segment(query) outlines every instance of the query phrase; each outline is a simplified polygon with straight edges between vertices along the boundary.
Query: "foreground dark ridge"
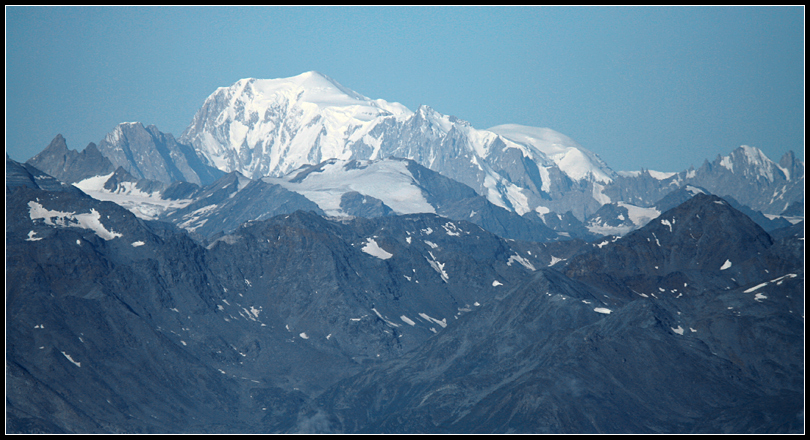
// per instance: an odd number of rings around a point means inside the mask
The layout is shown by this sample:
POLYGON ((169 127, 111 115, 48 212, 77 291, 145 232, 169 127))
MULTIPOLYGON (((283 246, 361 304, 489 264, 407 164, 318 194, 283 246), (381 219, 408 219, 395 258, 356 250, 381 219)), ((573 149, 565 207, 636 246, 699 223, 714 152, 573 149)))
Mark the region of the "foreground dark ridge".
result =
POLYGON ((251 223, 205 247, 173 228, 139 220, 116 204, 100 202, 7 159, 6 220, 7 432, 801 432, 803 428, 803 227, 767 234, 718 197, 701 196, 661 215, 659 220, 624 238, 583 246, 581 242, 539 244, 503 240, 471 224, 430 215, 399 216, 338 222, 302 212, 251 223), (561 271, 546 268, 561 259, 572 260, 561 271))

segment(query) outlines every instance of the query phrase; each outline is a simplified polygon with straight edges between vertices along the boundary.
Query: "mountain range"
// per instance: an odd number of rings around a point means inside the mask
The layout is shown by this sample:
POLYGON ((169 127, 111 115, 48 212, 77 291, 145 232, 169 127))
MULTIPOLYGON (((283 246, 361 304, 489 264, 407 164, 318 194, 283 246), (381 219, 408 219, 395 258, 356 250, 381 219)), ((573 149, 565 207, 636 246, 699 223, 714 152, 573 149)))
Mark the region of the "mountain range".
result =
POLYGON ((804 164, 790 151, 777 164, 747 145, 682 173, 612 171, 599 157, 555 130, 507 124, 483 131, 424 106, 412 111, 397 103, 369 99, 314 71, 288 79, 245 79, 210 95, 179 139, 138 123, 122 123, 101 141, 76 153, 61 136, 25 164, 6 158, 6 412, 7 433, 587 433, 731 433, 804 432, 804 164))
MULTIPOLYGON (((413 112, 399 104, 369 99, 314 71, 290 78, 270 80, 245 79, 211 93, 178 140, 154 127, 135 123, 121 123, 97 145, 91 144, 81 153, 68 149, 61 135, 28 163, 68 183, 74 183, 108 200, 115 198, 138 214, 156 219, 179 204, 160 201, 187 199, 188 193, 177 193, 178 182, 206 187, 227 173, 237 173, 252 180, 263 179, 309 197, 335 193, 334 181, 353 181, 359 172, 344 167, 345 176, 331 170, 332 179, 319 178, 297 183, 289 181, 310 167, 334 160, 359 163, 406 159, 468 187, 489 203, 476 205, 498 213, 499 220, 479 220, 478 225, 501 225, 489 230, 510 238, 552 239, 559 236, 592 240, 606 234, 626 233, 661 213, 652 206, 675 189, 689 186, 736 200, 740 205, 773 217, 804 203, 804 164, 788 151, 777 164, 753 147, 741 146, 729 155, 679 173, 613 171, 599 157, 566 136, 550 129, 507 124, 482 131, 455 117, 442 115, 424 105, 413 112), (132 190, 104 188, 98 180, 121 167, 139 191, 140 201, 133 198, 132 190), (615 206, 624 219, 594 214, 607 204, 615 206), (504 216, 518 221, 515 233, 504 216), (164 197, 162 191, 173 184, 172 192, 164 197), (316 180, 327 186, 315 188, 316 180)), ((394 180, 383 170, 397 167, 393 164, 371 166, 384 174, 372 177, 372 169, 363 173, 366 184, 346 183, 342 194, 353 191, 379 201, 395 213, 414 213, 415 205, 397 211, 379 196, 381 192, 389 194, 394 181, 401 183, 403 194, 417 187, 418 178, 405 174, 394 180), (387 181, 386 187, 371 188, 367 182, 387 181)), ((482 211, 470 208, 466 212, 442 213, 458 220, 482 211)), ((358 215, 357 211, 329 209, 330 215, 358 215)), ((418 206, 419 212, 437 212, 435 206, 427 203, 418 206)), ((374 216, 377 211, 359 215, 374 216)))

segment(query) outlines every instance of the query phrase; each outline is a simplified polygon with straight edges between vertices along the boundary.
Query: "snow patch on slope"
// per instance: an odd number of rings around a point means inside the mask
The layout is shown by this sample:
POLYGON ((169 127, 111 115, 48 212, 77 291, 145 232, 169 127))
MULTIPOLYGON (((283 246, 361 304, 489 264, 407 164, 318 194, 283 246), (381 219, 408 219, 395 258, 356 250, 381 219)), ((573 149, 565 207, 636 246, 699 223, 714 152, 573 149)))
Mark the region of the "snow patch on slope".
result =
POLYGON ((65 212, 45 209, 41 204, 34 201, 29 201, 29 215, 31 220, 43 219, 45 224, 53 226, 70 227, 75 227, 92 230, 100 237, 106 240, 110 240, 123 235, 111 230, 107 230, 100 220, 101 214, 93 208, 89 213, 76 214, 75 212, 65 212))
POLYGON ((408 169, 406 161, 391 159, 376 161, 357 161, 331 160, 322 164, 312 172, 309 167, 293 172, 282 178, 263 178, 265 182, 278 184, 289 190, 299 193, 315 203, 329 216, 348 216, 340 207, 341 198, 345 193, 354 191, 380 200, 399 214, 426 213, 436 213, 435 208, 427 202, 421 190, 408 169), (301 179, 296 179, 302 173, 308 173, 301 179))
POLYGON ((386 251, 379 246, 374 239, 369 238, 364 246, 361 250, 366 253, 373 256, 383 260, 387 260, 394 255, 386 251))
POLYGON ((517 262, 524 266, 527 270, 536 271, 536 269, 530 261, 523 257, 517 254, 514 255, 510 256, 507 262, 507 266, 511 266, 513 262, 517 262))
POLYGON ((442 263, 437 260, 433 254, 429 251, 430 258, 425 257, 425 258, 433 269, 438 273, 443 281, 447 283, 449 279, 449 275, 447 273, 444 269, 446 263, 442 263))
POLYGON ((159 192, 147 193, 137 188, 135 182, 119 182, 117 191, 111 191, 104 188, 105 183, 111 178, 112 174, 91 177, 75 183, 73 185, 92 197, 101 201, 111 201, 128 210, 141 219, 154 220, 162 213, 170 210, 183 208, 192 202, 192 199, 170 200, 163 200, 159 192))

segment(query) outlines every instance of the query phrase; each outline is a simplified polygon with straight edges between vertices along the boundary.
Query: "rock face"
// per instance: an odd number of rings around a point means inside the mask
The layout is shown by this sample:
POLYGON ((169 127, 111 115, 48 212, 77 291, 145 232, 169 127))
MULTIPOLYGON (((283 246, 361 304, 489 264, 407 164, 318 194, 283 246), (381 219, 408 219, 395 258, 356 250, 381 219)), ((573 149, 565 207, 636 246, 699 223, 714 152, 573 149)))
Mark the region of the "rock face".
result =
MULTIPOLYGON (((686 185, 672 191, 655 203, 648 207, 637 206, 622 202, 605 204, 586 221, 586 226, 591 233, 602 235, 624 235, 645 225, 652 220, 658 217, 661 213, 677 206, 685 202, 697 194, 710 194, 708 190, 690 185, 686 185)), ((743 213, 761 227, 768 232, 778 229, 787 227, 792 224, 783 217, 767 217, 761 212, 752 209, 727 195, 722 198, 737 210, 743 213)))
POLYGON ((27 163, 22 164, 13 160, 7 154, 6 159, 6 190, 23 187, 36 190, 40 190, 50 192, 66 192, 71 194, 85 196, 80 190, 73 186, 60 181, 47 174, 27 163))
POLYGON ((804 200, 804 164, 796 160, 792 152, 786 153, 778 164, 770 160, 758 149, 746 145, 733 150, 729 156, 718 157, 710 164, 707 160, 699 169, 687 173, 686 177, 692 184, 703 187, 715 194, 723 196, 728 195, 749 207, 767 214, 779 214, 795 200, 804 200))
POLYGON ((730 197, 751 209, 767 214, 779 215, 792 203, 804 200, 804 163, 795 159, 793 151, 788 151, 778 163, 771 161, 757 148, 744 145, 734 150, 727 156, 719 156, 712 162, 706 161, 697 169, 692 168, 678 173, 659 173, 643 170, 639 173, 624 173, 605 188, 604 193, 612 202, 622 201, 644 207, 650 206, 676 188, 696 187, 722 197, 730 197))
POLYGON ((73 183, 91 177, 112 172, 115 168, 108 158, 102 155, 95 144, 91 143, 81 153, 68 149, 64 137, 58 134, 43 151, 27 161, 27 163, 66 183, 73 183))
MULTIPOLYGON (((772 316, 777 306, 765 311, 742 311, 739 316, 721 316, 729 298, 718 298, 711 311, 692 315, 650 300, 638 300, 619 307, 605 307, 581 286, 545 270, 533 282, 433 339, 413 352, 340 382, 312 403, 302 421, 319 420, 316 430, 323 432, 527 433, 700 432, 743 432, 801 431, 802 398, 800 374, 789 373, 792 368, 801 368, 801 325, 798 316, 791 321, 791 331, 777 330, 792 347, 788 352, 759 352, 756 343, 770 339, 769 332, 782 328, 781 319, 772 316), (718 346, 733 339, 733 334, 765 316, 744 338, 745 347, 735 351, 717 351, 718 346), (774 386, 789 386, 773 393, 762 390, 758 374, 787 374, 793 378, 774 386), (686 315, 700 323, 683 325, 686 315)), ((800 287, 793 285, 785 290, 797 294, 800 287)), ((303 423, 302 429, 314 427, 303 423)))
POLYGON ((207 184, 224 174, 218 170, 204 165, 191 147, 177 143, 171 134, 162 133, 153 125, 145 127, 139 122, 120 124, 97 145, 91 143, 81 153, 68 149, 65 140, 61 135, 57 135, 47 148, 26 162, 66 183, 74 183, 97 176, 107 175, 120 167, 138 180, 149 180, 169 184, 176 181, 188 182, 196 184, 207 184))
POLYGON ((7 429, 11 432, 164 432, 168 430, 195 430, 204 416, 213 424, 227 422, 223 414, 238 401, 236 385, 189 354, 178 341, 168 339, 166 306, 203 314, 212 309, 217 292, 207 284, 205 271, 195 270, 201 254, 188 238, 176 235, 165 242, 127 211, 114 204, 71 193, 52 193, 20 187, 7 191, 7 301, 7 429))
POLYGON ((351 216, 355 216, 367 218, 381 217, 383 216, 394 215, 394 211, 380 200, 373 197, 364 195, 356 191, 351 191, 343 194, 340 199, 340 209, 344 212, 351 216))
POLYGON ((204 165, 190 146, 178 143, 171 134, 162 133, 153 125, 145 127, 139 122, 120 124, 99 143, 98 149, 102 155, 110 160, 114 167, 121 167, 138 179, 145 179, 169 183, 176 181, 183 181, 198 184, 208 184, 220 176, 222 172, 204 165))
POLYGON ((794 202, 786 209, 781 214, 781 215, 793 217, 804 217, 804 202, 794 202))
POLYGON ((539 244, 534 246, 533 258, 524 251, 513 250, 494 236, 471 224, 455 222, 432 215, 384 217, 372 220, 357 219, 341 223, 330 222, 314 214, 299 212, 246 226, 233 235, 223 237, 210 245, 210 261, 219 273, 228 291, 248 285, 244 301, 255 301, 268 317, 279 318, 283 332, 291 338, 306 334, 307 342, 331 350, 339 349, 359 362, 369 362, 394 357, 416 346, 430 336, 452 326, 457 318, 485 303, 500 291, 501 284, 511 284, 532 272, 534 266, 548 265, 550 258, 539 244), (525 266, 509 259, 515 255, 526 255, 525 266), (245 274, 245 279, 235 278, 235 273, 245 274), (355 339, 362 336, 363 344, 355 339))

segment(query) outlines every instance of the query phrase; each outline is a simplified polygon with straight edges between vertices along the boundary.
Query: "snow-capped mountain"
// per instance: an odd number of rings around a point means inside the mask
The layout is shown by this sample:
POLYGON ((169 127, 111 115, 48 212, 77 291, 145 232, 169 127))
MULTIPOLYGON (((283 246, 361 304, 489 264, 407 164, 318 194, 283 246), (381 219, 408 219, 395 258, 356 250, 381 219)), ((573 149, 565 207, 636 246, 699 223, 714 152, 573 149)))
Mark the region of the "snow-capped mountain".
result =
MULTIPOLYGON (((436 214, 449 219, 468 221, 504 238, 543 242, 569 237, 592 238, 588 235, 583 236, 575 229, 569 235, 555 232, 537 219, 526 218, 492 204, 469 187, 428 169, 411 160, 394 158, 375 160, 346 160, 331 159, 316 165, 308 165, 280 178, 249 179, 235 171, 186 197, 162 202, 178 205, 159 214, 159 219, 170 222, 197 236, 211 238, 235 231, 243 222, 263 220, 278 215, 291 213, 297 210, 311 211, 321 215, 347 220, 353 217, 371 218, 407 214, 436 214)), ((108 199, 123 196, 106 191, 97 198, 108 199)), ((88 188, 83 181, 76 186, 88 188)))
POLYGON ((584 148, 569 137, 548 128, 531 127, 514 124, 505 124, 489 128, 488 130, 530 148, 523 150, 525 155, 531 155, 533 151, 539 152, 554 162, 564 174, 575 180, 590 180, 605 184, 610 183, 617 174, 611 169, 594 153, 584 148))
POLYGON ((436 213, 436 209, 427 200, 422 189, 408 168, 409 162, 405 160, 351 161, 332 159, 313 166, 306 166, 281 178, 265 178, 261 180, 279 184, 312 200, 329 216, 346 216, 350 214, 340 206, 345 193, 355 192, 381 201, 396 214, 429 213, 436 213))
POLYGON ((349 159, 358 158, 376 158, 379 154, 379 141, 368 132, 384 121, 408 118, 413 113, 400 104, 366 98, 341 86, 331 79, 316 72, 307 72, 291 78, 265 80, 252 78, 240 80, 230 87, 221 87, 209 96, 180 139, 195 146, 209 164, 226 172, 237 171, 251 178, 283 175, 304 165, 316 163, 329 158, 349 159))
POLYGON ((410 159, 389 158, 376 160, 355 160, 347 161, 332 159, 313 166, 306 166, 281 178, 263 178, 267 182, 276 183, 313 201, 330 216, 363 216, 370 217, 416 213, 434 213, 450 219, 468 221, 505 238, 543 242, 571 236, 584 239, 574 227, 569 234, 556 232, 537 219, 521 216, 492 203, 486 198, 479 195, 470 187, 429 169, 410 159))
MULTIPOLYGON (((781 214, 790 206, 804 206, 804 163, 796 159, 795 154, 789 150, 778 163, 771 161, 759 148, 744 145, 735 149, 728 156, 719 156, 712 162, 705 160, 702 166, 675 173, 666 173, 647 170, 632 172, 619 172, 617 177, 605 187, 602 193, 607 203, 619 204, 624 203, 648 209, 675 189, 697 187, 704 191, 737 202, 743 211, 754 216, 769 215, 772 219, 781 214)), ((758 220, 762 227, 770 228, 758 220)), ((798 217, 791 221, 800 221, 798 217)))
POLYGON ((707 161, 699 168, 680 173, 674 179, 703 187, 714 193, 722 196, 729 195, 741 203, 767 214, 781 214, 794 201, 804 201, 804 179, 805 167, 803 162, 797 160, 791 150, 785 154, 778 163, 773 162, 758 149, 754 147, 744 145, 735 149, 727 156, 719 156, 711 163, 707 161))
MULTIPOLYGON (((573 237, 585 238, 592 234, 623 234, 641 226, 656 215, 654 204, 674 190, 692 185, 773 216, 780 214, 790 206, 804 206, 804 164, 789 151, 777 165, 755 147, 744 146, 699 168, 676 173, 649 171, 615 173, 599 157, 566 136, 551 129, 507 124, 480 131, 457 117, 442 115, 424 104, 414 112, 397 103, 369 99, 314 71, 294 77, 270 80, 246 79, 219 89, 207 99, 179 140, 153 126, 122 122, 97 145, 91 143, 81 154, 68 149, 61 135, 29 163, 104 200, 117 201, 144 219, 155 219, 191 202, 190 192, 216 180, 226 172, 236 172, 253 179, 267 178, 307 197, 328 212, 372 217, 394 213, 435 212, 436 203, 426 203, 408 172, 395 172, 397 161, 374 164, 369 170, 327 166, 307 179, 292 181, 292 174, 328 161, 378 161, 382 159, 406 158, 474 190, 490 204, 573 237), (115 170, 116 166, 132 176, 127 177, 115 170), (163 194, 171 183, 173 195, 163 194), (590 232, 581 225, 588 220, 590 232), (346 201, 333 198, 337 193, 346 201)), ((491 221, 478 224, 493 232, 514 238, 513 222, 491 221)), ((457 219, 481 211, 471 206, 446 211, 441 214, 457 219)), ((538 235, 519 233, 521 239, 537 239, 538 235)))
MULTIPOLYGON (((199 237, 210 237, 235 230, 242 222, 263 219, 301 209, 337 216, 373 217, 414 213, 435 213, 452 219, 470 221, 505 238, 538 241, 554 240, 560 237, 592 238, 576 219, 559 220, 550 230, 539 218, 526 218, 492 203, 468 186, 430 170, 409 159, 347 160, 331 159, 315 165, 306 165, 281 178, 250 179, 235 171, 218 180, 203 186, 180 180, 153 180, 135 177, 122 166, 111 172, 112 162, 91 143, 82 153, 67 149, 64 138, 58 135, 45 150, 29 161, 60 175, 67 181, 98 200, 112 201, 129 210, 141 219, 168 221, 199 237)), ((130 168, 150 170, 149 175, 167 176, 160 170, 177 169, 171 156, 163 156, 155 138, 171 139, 171 135, 160 133, 152 125, 148 131, 140 124, 124 123, 105 138, 115 140, 123 150, 140 152, 130 168), (148 134, 145 141, 135 142, 131 139, 143 136, 123 136, 131 132, 148 134), (146 157, 161 157, 159 161, 141 161, 146 157), (156 164, 160 165, 156 171, 150 169, 156 164)), ((209 177, 221 171, 208 167, 203 167, 209 177)), ((106 151, 110 150, 111 142, 103 141, 106 151)))
POLYGON ((210 95, 180 138, 181 143, 192 144, 207 164, 227 172, 236 171, 253 178, 281 176, 302 166, 333 158, 342 160, 399 157, 412 159, 424 166, 468 185, 497 205, 521 214, 534 210, 567 212, 570 199, 584 202, 586 214, 598 208, 601 185, 608 183, 615 174, 597 157, 563 135, 548 129, 514 126, 502 126, 494 128, 505 133, 474 129, 469 123, 452 116, 443 115, 424 105, 414 112, 397 103, 369 99, 316 72, 307 72, 291 78, 267 80, 244 79, 227 88, 221 88, 210 95))

